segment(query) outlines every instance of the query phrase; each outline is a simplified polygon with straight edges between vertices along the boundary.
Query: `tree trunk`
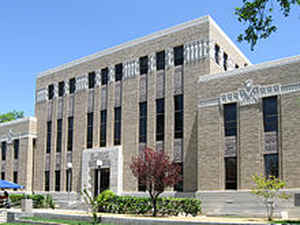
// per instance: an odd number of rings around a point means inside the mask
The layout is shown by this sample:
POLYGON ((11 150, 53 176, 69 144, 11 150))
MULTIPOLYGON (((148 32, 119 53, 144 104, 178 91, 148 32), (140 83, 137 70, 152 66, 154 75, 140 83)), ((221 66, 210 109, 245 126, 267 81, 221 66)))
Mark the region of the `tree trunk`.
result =
POLYGON ((156 199, 157 198, 153 198, 152 201, 153 210, 152 215, 154 217, 156 217, 157 213, 156 199))

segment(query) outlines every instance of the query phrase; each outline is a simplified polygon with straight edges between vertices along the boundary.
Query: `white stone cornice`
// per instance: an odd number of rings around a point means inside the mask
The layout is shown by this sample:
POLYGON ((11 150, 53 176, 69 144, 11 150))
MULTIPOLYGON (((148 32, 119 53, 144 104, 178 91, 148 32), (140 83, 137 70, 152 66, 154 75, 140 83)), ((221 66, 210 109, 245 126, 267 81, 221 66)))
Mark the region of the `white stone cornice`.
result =
POLYGON ((76 92, 83 90, 88 89, 88 75, 86 74, 83 75, 78 77, 76 77, 76 92))

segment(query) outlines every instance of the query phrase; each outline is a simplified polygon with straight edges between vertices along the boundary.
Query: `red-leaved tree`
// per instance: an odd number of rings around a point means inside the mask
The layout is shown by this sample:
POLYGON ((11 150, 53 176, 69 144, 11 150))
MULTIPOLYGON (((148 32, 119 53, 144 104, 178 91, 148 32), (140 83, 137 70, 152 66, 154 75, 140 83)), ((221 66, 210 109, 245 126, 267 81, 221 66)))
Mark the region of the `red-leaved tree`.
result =
POLYGON ((144 152, 133 158, 131 163, 130 168, 134 176, 138 179, 140 184, 145 186, 147 191, 148 191, 152 202, 153 211, 152 215, 155 216, 157 215, 157 199, 160 194, 164 191, 164 188, 173 186, 183 179, 180 174, 181 169, 180 166, 172 162, 166 154, 162 151, 156 151, 150 148, 145 148, 144 152))

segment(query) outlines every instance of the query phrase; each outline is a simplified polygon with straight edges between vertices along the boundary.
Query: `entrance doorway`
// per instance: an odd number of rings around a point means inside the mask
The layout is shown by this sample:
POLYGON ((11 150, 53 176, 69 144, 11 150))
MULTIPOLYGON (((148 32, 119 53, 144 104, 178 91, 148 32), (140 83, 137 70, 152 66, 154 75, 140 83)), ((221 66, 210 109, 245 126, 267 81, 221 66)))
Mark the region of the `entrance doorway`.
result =
POLYGON ((110 183, 110 169, 108 168, 102 168, 100 169, 95 169, 94 190, 94 197, 95 197, 101 193, 103 191, 109 189, 110 183))

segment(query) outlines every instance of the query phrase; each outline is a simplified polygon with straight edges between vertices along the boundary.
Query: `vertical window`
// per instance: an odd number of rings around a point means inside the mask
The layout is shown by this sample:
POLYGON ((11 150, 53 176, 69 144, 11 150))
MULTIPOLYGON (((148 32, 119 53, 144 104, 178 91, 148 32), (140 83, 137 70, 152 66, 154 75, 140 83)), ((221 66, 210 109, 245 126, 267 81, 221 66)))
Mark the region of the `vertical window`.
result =
POLYGON ((235 64, 235 68, 238 69, 239 67, 239 65, 237 64, 235 64))
POLYGON ((164 70, 165 68, 165 51, 159 51, 161 52, 157 52, 156 55, 156 64, 157 70, 164 70))
POLYGON ((51 151, 51 139, 52 127, 52 123, 53 122, 49 121, 47 123, 47 146, 46 153, 50 153, 51 151))
POLYGON ((66 172, 66 190, 70 192, 72 191, 72 169, 67 169, 66 172))
POLYGON ((224 120, 225 136, 236 136, 237 134, 237 108, 236 103, 231 103, 233 104, 225 104, 224 107, 224 120))
POLYGON ((2 160, 5 161, 6 160, 6 156, 7 144, 6 142, 2 142, 1 144, 2 156, 2 160))
POLYGON ((17 139, 18 140, 14 140, 14 159, 18 159, 19 155, 19 140, 17 139))
POLYGON ((102 110, 101 113, 100 124, 101 122, 100 127, 100 147, 105 147, 106 145, 106 130, 107 116, 107 112, 106 110, 102 110))
POLYGON ((88 75, 88 79, 89 89, 91 89, 95 87, 95 75, 96 77, 95 72, 90 72, 88 75))
POLYGON ((265 174, 267 178, 270 178, 270 176, 274 176, 274 177, 278 178, 279 174, 278 165, 278 154, 267 154, 265 155, 264 156, 265 170, 265 174))
POLYGON ((56 170, 55 173, 55 191, 60 191, 60 170, 56 170))
POLYGON ((223 67, 226 72, 228 68, 228 56, 224 51, 223 58, 223 67))
POLYGON ((175 115, 175 138, 183 138, 183 118, 184 114, 183 109, 183 95, 178 95, 174 97, 175 115))
POLYGON ((235 157, 229 157, 225 158, 225 189, 233 189, 233 190, 237 189, 237 158, 235 157))
POLYGON ((15 171, 13 173, 13 181, 14 183, 18 183, 18 173, 19 172, 15 171))
POLYGON ((1 172, 1 179, 4 180, 5 180, 5 172, 1 172))
POLYGON ((54 85, 52 84, 48 86, 48 98, 49 100, 53 99, 54 95, 54 85))
POLYGON ((50 172, 49 171, 45 171, 45 188, 44 186, 45 191, 50 191, 50 172))
POLYGON ((180 175, 182 178, 182 180, 178 182, 178 183, 174 185, 174 191, 181 192, 183 192, 183 174, 184 176, 183 171, 183 164, 182 162, 180 163, 176 163, 180 168, 180 175))
POLYGON ((59 92, 58 90, 59 97, 62 97, 64 95, 65 91, 65 85, 64 81, 59 82, 59 86, 58 84, 59 88, 59 92))
POLYGON ((122 80, 123 70, 123 64, 121 63, 116 65, 115 66, 115 77, 116 75, 115 81, 119 81, 122 80))
POLYGON ((72 151, 73 149, 73 131, 74 121, 73 117, 68 117, 68 133, 67 148, 68 151, 72 151))
POLYGON ((114 111, 115 112, 114 125, 114 145, 120 145, 121 143, 121 107, 116 107, 114 111))
POLYGON ((149 73, 148 72, 148 56, 143 56, 145 57, 141 57, 139 58, 140 70, 140 75, 145 74, 149 73))
POLYGON ((156 141, 160 141, 164 140, 164 99, 157 99, 156 102, 156 141))
POLYGON ((70 94, 71 94, 75 93, 76 89, 76 79, 75 78, 71 78, 69 81, 69 90, 70 94))
POLYGON ((62 119, 58 119, 57 122, 57 133, 56 146, 56 150, 57 152, 61 152, 62 144, 62 119))
POLYGON ((147 137, 147 102, 144 102, 139 104, 139 117, 140 115, 139 122, 139 142, 142 143, 146 143, 147 137))
POLYGON ((89 113, 87 115, 87 148, 92 148, 93 146, 93 112, 89 113))
POLYGON ((106 85, 108 82, 108 71, 109 73, 108 68, 103 68, 105 69, 101 69, 101 83, 102 85, 106 85))
POLYGON ((174 48, 174 64, 175 66, 182 65, 183 65, 184 59, 184 55, 183 46, 178 46, 174 48))
POLYGON ((215 61, 218 65, 220 63, 219 60, 220 48, 216 43, 215 48, 215 61))
POLYGON ((278 119, 277 100, 277 96, 275 96, 271 97, 263 98, 263 111, 264 127, 264 131, 267 132, 278 131, 278 119))

